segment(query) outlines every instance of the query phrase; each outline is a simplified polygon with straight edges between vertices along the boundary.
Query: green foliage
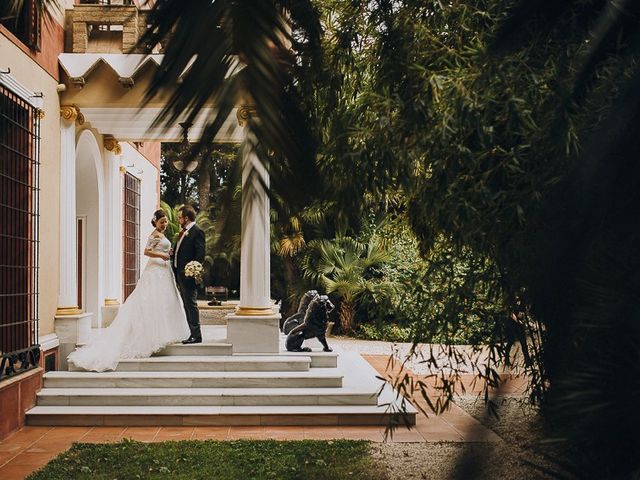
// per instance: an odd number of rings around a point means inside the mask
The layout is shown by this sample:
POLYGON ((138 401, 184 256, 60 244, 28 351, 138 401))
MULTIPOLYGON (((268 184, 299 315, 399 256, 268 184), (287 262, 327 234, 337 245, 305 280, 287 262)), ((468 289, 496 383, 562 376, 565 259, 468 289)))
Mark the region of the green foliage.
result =
POLYGON ((381 267, 381 271, 387 281, 396 286, 391 295, 381 297, 363 296, 361 316, 368 324, 367 335, 376 339, 394 341, 415 341, 427 343, 464 344, 483 344, 502 340, 501 331, 494 332, 496 325, 500 325, 500 315, 504 310, 499 297, 488 292, 493 280, 486 277, 495 272, 488 261, 482 262, 468 251, 463 255, 458 255, 445 240, 440 241, 426 258, 421 257, 417 240, 409 226, 405 215, 396 215, 394 219, 376 223, 373 219, 362 235, 376 235, 381 239, 390 256, 389 260, 381 267))
POLYGON ((196 221, 203 230, 205 234, 205 284, 210 285, 223 285, 231 288, 231 278, 232 270, 237 270, 240 256, 240 235, 239 230, 230 233, 230 229, 223 233, 223 226, 221 220, 212 220, 211 214, 202 210, 196 217, 196 221))
POLYGON ((29 476, 29 480, 106 479, 152 479, 160 478, 183 479, 253 479, 257 480, 274 479, 362 479, 383 480, 384 476, 369 455, 369 442, 344 440, 320 441, 253 441, 249 440, 229 441, 192 441, 147 443, 125 440, 115 444, 88 444, 76 443, 66 452, 61 454, 40 470, 29 476))
POLYGON ((392 323, 372 323, 368 324, 360 324, 356 332, 355 337, 367 340, 394 342, 403 343, 412 341, 411 329, 409 327, 405 327, 392 323))
POLYGON ((389 260, 389 256, 377 237, 372 236, 367 243, 361 243, 352 237, 342 236, 329 241, 325 239, 311 241, 305 254, 301 261, 301 267, 305 277, 322 290, 329 294, 333 293, 340 301, 340 322, 343 332, 351 332, 355 327, 355 317, 358 301, 365 295, 374 297, 391 294, 394 285, 386 281, 379 271, 380 267, 389 260))
POLYGON ((469 317, 480 329, 468 333, 476 339, 490 338, 490 356, 477 370, 491 381, 497 379, 495 365, 506 360, 511 346, 518 342, 524 355, 533 400, 542 403, 559 436, 578 446, 585 472, 602 478, 627 476, 640 471, 632 452, 639 450, 629 425, 638 425, 637 409, 624 399, 638 394, 636 383, 622 397, 613 392, 638 374, 614 367, 638 356, 637 302, 640 234, 634 212, 640 209, 637 192, 640 112, 639 25, 640 4, 596 1, 541 2, 485 0, 444 2, 362 2, 322 2, 325 28, 323 68, 309 106, 322 142, 320 165, 347 215, 358 211, 367 193, 383 204, 398 191, 407 198, 407 214, 428 267, 425 274, 412 279, 417 289, 408 296, 417 305, 407 311, 427 313, 415 319, 414 340, 456 337, 469 317), (501 38, 502 55, 492 55, 495 37, 501 38))
POLYGON ((167 216, 168 222, 166 230, 165 235, 172 243, 176 241, 177 237, 181 228, 178 222, 178 211, 182 204, 178 204, 173 207, 162 200, 160 203, 160 208, 164 211, 167 216))

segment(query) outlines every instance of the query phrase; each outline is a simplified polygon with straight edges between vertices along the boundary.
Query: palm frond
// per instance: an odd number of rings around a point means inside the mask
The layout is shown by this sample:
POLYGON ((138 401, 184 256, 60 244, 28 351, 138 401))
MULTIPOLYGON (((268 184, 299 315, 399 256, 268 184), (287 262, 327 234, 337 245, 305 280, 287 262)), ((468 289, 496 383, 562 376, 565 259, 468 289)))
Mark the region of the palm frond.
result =
MULTIPOLYGON (((5 22, 17 21, 20 15, 29 2, 29 0, 5 0, 0 3, 0 21, 5 22)), ((61 6, 58 0, 36 0, 34 3, 36 15, 46 22, 52 22, 52 12, 61 12, 61 6)))
MULTIPOLYGON (((164 60, 154 77, 145 99, 147 103, 168 87, 174 87, 166 107, 155 122, 160 125, 171 125, 180 120, 192 121, 198 117, 206 105, 215 100, 216 114, 208 119, 200 140, 192 149, 191 154, 196 155, 209 148, 220 129, 236 105, 242 103, 255 105, 257 116, 248 119, 248 137, 256 139, 251 146, 271 174, 271 190, 287 201, 274 207, 301 205, 314 185, 315 154, 305 115, 301 109, 293 76, 295 56, 306 55, 311 61, 318 50, 311 46, 319 44, 320 26, 317 14, 311 2, 302 0, 286 2, 270 0, 248 0, 241 2, 229 0, 194 0, 187 3, 180 0, 158 0, 153 4, 148 20, 150 26, 138 44, 149 47, 166 43, 164 60)), ((246 188, 266 188, 265 184, 253 183, 246 188)))

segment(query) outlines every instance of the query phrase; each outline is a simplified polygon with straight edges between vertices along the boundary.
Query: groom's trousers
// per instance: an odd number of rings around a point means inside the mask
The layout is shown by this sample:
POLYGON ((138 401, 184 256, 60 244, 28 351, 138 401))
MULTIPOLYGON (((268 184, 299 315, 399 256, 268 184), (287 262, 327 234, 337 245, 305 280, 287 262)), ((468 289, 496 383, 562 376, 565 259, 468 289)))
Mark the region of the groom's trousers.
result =
POLYGON ((190 336, 197 339, 202 339, 199 316, 199 311, 197 305, 197 285, 193 279, 179 275, 179 280, 178 284, 190 330, 190 336))

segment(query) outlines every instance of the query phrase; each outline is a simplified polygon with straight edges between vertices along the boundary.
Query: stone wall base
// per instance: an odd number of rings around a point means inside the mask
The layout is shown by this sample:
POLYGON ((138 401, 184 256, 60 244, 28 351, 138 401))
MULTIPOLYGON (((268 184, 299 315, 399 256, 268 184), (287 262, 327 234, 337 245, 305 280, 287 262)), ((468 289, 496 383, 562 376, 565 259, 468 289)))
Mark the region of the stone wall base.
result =
POLYGON ((0 417, 0 442, 14 431, 25 425, 25 412, 35 406, 36 402, 36 394, 42 387, 43 368, 35 368, 26 372, 4 380, 0 384, 0 403, 2 410, 0 417))

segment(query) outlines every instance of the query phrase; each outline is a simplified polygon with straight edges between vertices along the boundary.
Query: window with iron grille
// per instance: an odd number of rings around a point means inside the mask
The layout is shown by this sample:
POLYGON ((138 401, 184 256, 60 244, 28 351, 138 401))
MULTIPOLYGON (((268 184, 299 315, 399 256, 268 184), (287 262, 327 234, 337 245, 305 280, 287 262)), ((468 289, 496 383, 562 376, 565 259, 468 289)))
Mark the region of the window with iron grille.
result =
POLYGON ((2 24, 27 46, 33 50, 40 51, 41 41, 41 17, 40 12, 36 5, 36 0, 26 0, 18 14, 14 17, 3 20, 2 24))
POLYGON ((140 179, 126 172, 124 184, 124 223, 123 227, 124 261, 124 290, 123 294, 125 300, 129 296, 136 286, 140 273, 139 264, 140 266, 140 179))
POLYGON ((40 352, 38 341, 38 272, 39 178, 40 122, 37 109, 12 91, 0 84, 0 355, 0 380, 38 365, 40 352))

